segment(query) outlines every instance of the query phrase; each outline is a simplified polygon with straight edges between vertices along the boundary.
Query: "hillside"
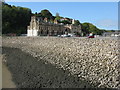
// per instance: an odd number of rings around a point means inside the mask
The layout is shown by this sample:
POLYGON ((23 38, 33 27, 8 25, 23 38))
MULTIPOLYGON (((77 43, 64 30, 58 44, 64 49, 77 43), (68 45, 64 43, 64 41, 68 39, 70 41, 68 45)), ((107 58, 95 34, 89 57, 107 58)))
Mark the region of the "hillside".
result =
MULTIPOLYGON (((3 18, 2 23, 3 23, 2 26, 2 33, 5 34, 12 33, 16 33, 18 35, 27 33, 27 26, 29 25, 32 14, 33 15, 40 17, 44 18, 42 19, 47 18, 50 22, 54 22, 52 21, 56 20, 60 23, 67 24, 71 24, 72 22, 72 18, 64 17, 65 16, 60 16, 59 13, 56 13, 56 17, 55 15, 54 17, 50 11, 46 9, 41 11, 38 14, 37 11, 34 15, 34 13, 32 13, 31 9, 23 7, 18 7, 10 5, 6 3, 2 3, 2 17, 3 15, 2 20, 3 18)), ((82 31, 84 34, 85 35, 90 33, 91 32, 95 33, 93 34, 97 34, 101 35, 105 30, 102 30, 98 28, 94 25, 90 23, 86 22, 88 23, 80 23, 80 21, 79 20, 75 20, 75 25, 82 25, 82 31)))

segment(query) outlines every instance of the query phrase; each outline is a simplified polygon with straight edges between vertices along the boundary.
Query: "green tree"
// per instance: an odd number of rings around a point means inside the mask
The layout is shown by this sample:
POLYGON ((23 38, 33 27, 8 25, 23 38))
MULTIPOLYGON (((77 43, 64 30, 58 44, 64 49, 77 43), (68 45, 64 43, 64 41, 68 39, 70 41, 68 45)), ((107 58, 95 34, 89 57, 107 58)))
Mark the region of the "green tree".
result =
POLYGON ((80 24, 79 20, 75 20, 75 24, 73 25, 80 25, 80 24))
POLYGON ((28 25, 29 25, 30 20, 31 16, 31 10, 27 8, 22 7, 18 7, 9 5, 6 3, 2 3, 2 32, 3 34, 12 33, 21 34, 22 33, 26 33, 27 29, 26 31, 28 25))
POLYGON ((89 31, 89 23, 82 23, 82 31, 84 35, 91 33, 89 31))
POLYGON ((41 15, 43 18, 47 17, 45 18, 52 19, 52 15, 49 11, 49 10, 46 9, 41 11, 41 15))
POLYGON ((82 23, 82 30, 84 34, 85 35, 86 34, 88 34, 92 32, 95 34, 100 35, 105 31, 99 29, 94 25, 90 23, 82 23))
POLYGON ((55 20, 56 20, 60 21, 61 17, 60 16, 56 16, 55 20))

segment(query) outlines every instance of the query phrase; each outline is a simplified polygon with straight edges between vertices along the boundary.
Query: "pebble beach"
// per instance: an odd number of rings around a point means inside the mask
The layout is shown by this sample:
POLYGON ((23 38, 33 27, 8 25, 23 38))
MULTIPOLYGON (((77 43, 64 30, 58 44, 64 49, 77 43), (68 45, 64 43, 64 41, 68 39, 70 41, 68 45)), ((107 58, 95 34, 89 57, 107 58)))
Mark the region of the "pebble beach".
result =
POLYGON ((110 88, 120 88, 120 82, 119 80, 120 76, 119 69, 120 65, 119 60, 119 49, 120 51, 119 44, 119 39, 109 38, 91 38, 93 39, 85 38, 74 38, 68 37, 70 38, 50 37, 3 37, 2 40, 2 49, 3 47, 2 55, 7 59, 3 59, 3 61, 9 69, 12 74, 13 79, 14 83, 15 81, 16 87, 24 87, 26 88, 31 87, 60 88, 58 87, 65 88, 88 88, 92 87, 105 88, 105 87, 110 88))

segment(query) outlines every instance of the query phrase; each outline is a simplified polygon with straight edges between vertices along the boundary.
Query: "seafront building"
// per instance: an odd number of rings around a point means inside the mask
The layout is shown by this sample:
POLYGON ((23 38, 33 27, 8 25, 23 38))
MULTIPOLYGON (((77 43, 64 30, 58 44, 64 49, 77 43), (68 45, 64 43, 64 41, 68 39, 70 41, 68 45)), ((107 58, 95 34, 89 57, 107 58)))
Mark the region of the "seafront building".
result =
POLYGON ((53 20, 55 21, 53 23, 47 20, 49 19, 45 18, 44 17, 44 21, 41 17, 32 16, 31 19, 30 24, 27 28, 27 36, 49 36, 47 35, 52 36, 61 35, 66 33, 70 33, 73 34, 77 33, 81 34, 82 33, 81 30, 81 25, 74 25, 75 21, 73 18, 72 23, 73 24, 67 24, 65 25, 61 23, 58 23, 57 20, 53 20))

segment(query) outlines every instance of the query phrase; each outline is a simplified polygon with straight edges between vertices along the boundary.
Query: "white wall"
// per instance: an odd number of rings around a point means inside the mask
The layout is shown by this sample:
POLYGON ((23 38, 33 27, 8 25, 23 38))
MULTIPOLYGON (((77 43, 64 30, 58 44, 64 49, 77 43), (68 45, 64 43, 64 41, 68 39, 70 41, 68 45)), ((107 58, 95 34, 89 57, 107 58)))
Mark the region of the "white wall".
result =
POLYGON ((38 30, 27 30, 27 36, 38 36, 38 30))
POLYGON ((27 36, 32 36, 32 30, 27 30, 27 36))
POLYGON ((33 32, 33 36, 38 36, 38 30, 32 30, 33 32))

